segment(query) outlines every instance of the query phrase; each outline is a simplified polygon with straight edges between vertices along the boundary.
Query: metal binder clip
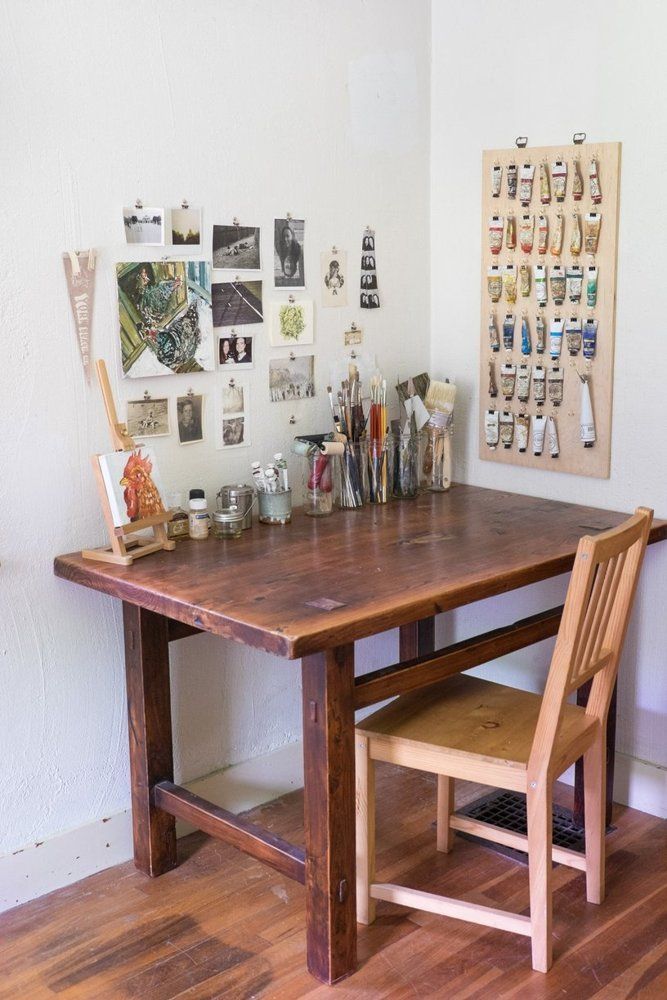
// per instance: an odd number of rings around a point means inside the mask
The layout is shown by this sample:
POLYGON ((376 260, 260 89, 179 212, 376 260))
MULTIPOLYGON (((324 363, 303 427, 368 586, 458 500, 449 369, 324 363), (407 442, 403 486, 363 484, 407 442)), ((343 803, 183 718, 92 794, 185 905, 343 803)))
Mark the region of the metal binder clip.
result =
POLYGON ((292 414, 289 419, 289 421, 290 425, 294 425, 296 422, 296 417, 292 414))
POLYGON ((515 143, 517 148, 521 149, 526 148, 528 140, 528 136, 520 136, 515 139, 515 143))
POLYGON ((240 222, 237 216, 234 216, 233 219, 233 224, 234 226, 238 227, 240 226, 240 222))
POLYGON ((144 400, 148 401, 152 398, 151 395, 148 390, 145 390, 143 396, 144 400))
POLYGON ((187 210, 189 208, 189 204, 186 198, 182 199, 181 207, 183 210, 187 210))
POLYGON ((138 211, 139 210, 143 209, 143 204, 140 198, 137 198, 135 202, 135 207, 138 211))
POLYGON ((578 145, 582 145, 586 138, 586 132, 575 132, 573 135, 573 144, 578 145))
POLYGON ((228 386, 231 388, 233 388, 235 384, 235 380, 232 376, 232 378, 230 378, 228 382, 228 386))

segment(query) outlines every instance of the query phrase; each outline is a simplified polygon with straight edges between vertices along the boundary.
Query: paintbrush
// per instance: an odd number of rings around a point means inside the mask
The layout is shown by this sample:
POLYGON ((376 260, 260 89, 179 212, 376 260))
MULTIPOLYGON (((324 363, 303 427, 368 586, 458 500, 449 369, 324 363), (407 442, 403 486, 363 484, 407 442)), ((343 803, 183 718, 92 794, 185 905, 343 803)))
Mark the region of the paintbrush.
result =
POLYGON ((431 380, 425 400, 425 405, 430 415, 428 426, 430 431, 428 443, 424 453, 423 470, 426 476, 431 478, 433 470, 443 466, 443 483, 451 483, 452 467, 450 438, 452 431, 454 405, 456 394, 456 385, 447 380, 443 382, 431 380), (438 429, 444 429, 444 434, 436 433, 438 429))

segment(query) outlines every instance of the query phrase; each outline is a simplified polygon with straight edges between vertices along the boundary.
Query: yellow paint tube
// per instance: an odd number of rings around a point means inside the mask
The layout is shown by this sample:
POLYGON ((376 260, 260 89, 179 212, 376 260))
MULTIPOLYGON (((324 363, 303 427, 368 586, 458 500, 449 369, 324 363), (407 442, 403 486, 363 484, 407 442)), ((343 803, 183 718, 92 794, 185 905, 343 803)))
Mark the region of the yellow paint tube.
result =
POLYGON ((560 256, 562 251, 564 223, 562 212, 557 212, 554 229, 551 241, 550 252, 552 256, 560 256))
POLYGON ((557 428, 555 417, 549 414, 547 422, 547 431, 549 450, 551 458, 559 458, 559 444, 557 428))
POLYGON ((595 255, 597 251, 598 247, 601 225, 601 214, 597 213, 588 213, 585 217, 584 244, 586 253, 590 255, 595 255))

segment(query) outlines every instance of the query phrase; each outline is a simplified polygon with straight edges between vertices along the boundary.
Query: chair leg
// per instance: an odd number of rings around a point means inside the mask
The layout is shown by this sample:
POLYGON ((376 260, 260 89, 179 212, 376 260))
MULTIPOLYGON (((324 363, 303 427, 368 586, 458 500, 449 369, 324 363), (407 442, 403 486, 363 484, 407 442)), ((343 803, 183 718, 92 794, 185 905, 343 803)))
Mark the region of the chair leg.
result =
POLYGON ((527 801, 528 847, 529 859, 530 909, 532 950, 532 965, 534 970, 547 973, 552 963, 552 786, 549 780, 546 785, 535 791, 528 790, 527 801))
POLYGON ((587 900, 591 903, 599 904, 603 902, 605 894, 605 802, 606 774, 606 750, 604 737, 600 736, 584 755, 584 810, 587 900))
POLYGON ((454 809, 455 781, 449 776, 438 774, 437 779, 437 850, 447 853, 452 849, 454 836, 454 832, 450 826, 450 817, 454 809))
POLYGON ((375 876, 375 765, 369 754, 369 739, 356 733, 355 740, 356 774, 356 885, 357 919, 360 924, 371 924, 375 919, 376 900, 370 897, 370 886, 375 876))

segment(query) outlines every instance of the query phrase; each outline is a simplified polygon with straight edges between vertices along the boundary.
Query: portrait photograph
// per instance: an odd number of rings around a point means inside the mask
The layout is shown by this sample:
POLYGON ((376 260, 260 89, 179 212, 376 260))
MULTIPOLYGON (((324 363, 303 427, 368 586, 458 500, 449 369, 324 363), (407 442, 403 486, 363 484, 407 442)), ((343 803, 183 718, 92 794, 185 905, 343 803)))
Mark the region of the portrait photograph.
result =
POLYGON ((304 263, 304 245, 305 221, 292 219, 274 219, 274 287, 305 288, 304 263))
POLYGON ((217 328, 263 323, 262 281, 230 282, 214 283, 212 287, 213 313, 213 326, 217 328))
POLYGON ((269 389, 271 401, 276 402, 311 398, 315 395, 314 376, 314 355, 309 355, 293 358, 269 359, 269 389))
POLYGON ((128 436, 135 438, 142 438, 164 436, 170 434, 168 398, 135 400, 127 402, 127 416, 126 423, 128 436))
POLYGON ((163 493, 162 486, 154 453, 150 447, 142 446, 130 451, 122 451, 98 456, 100 470, 102 475, 114 525, 118 527, 158 514, 165 513, 165 508, 162 499, 163 493))
POLYGON ((184 208, 171 208, 171 244, 176 245, 198 246, 201 242, 201 208, 184 208))
POLYGON ((270 302, 271 317, 269 341, 272 346, 281 347, 302 344, 312 344, 314 339, 314 332, 313 321, 314 313, 312 300, 278 301, 270 302))
POLYGON ((179 441, 181 445, 201 442, 203 439, 203 395, 192 395, 177 397, 177 420, 179 441))
POLYGON ((253 336, 235 335, 231 336, 220 336, 218 344, 218 360, 220 366, 232 366, 237 365, 242 366, 247 370, 254 368, 253 341, 253 336))
POLYGON ((124 227, 126 243, 150 246, 163 246, 165 241, 164 224, 165 213, 164 208, 123 208, 124 227))
POLYGON ((320 268, 321 273, 322 305, 326 307, 342 307, 347 305, 347 287, 346 283, 347 271, 347 253, 343 251, 330 251, 320 254, 321 263, 320 268))
POLYGON ((214 225, 212 242, 213 266, 216 269, 245 270, 260 270, 260 228, 231 225, 214 225))

